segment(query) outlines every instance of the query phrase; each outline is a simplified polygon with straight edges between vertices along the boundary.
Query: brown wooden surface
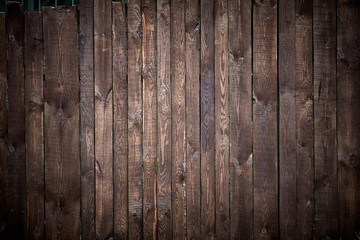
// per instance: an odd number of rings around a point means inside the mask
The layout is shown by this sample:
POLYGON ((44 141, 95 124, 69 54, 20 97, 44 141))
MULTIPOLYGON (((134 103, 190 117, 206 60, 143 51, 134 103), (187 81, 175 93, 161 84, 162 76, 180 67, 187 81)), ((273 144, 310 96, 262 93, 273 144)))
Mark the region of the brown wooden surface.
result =
POLYGON ((242 238, 247 239, 252 239, 253 233, 253 178, 252 127, 252 70, 251 19, 251 0, 242 1, 228 0, 229 22, 229 90, 230 100, 229 104, 230 116, 230 239, 237 239, 242 238), (244 219, 246 219, 246 224, 242 224, 244 219))
POLYGON ((24 95, 24 42, 24 27, 23 4, 12 2, 8 2, 7 7, 8 14, 7 23, 8 55, 8 61, 7 65, 12 67, 8 69, 8 141, 9 147, 8 170, 8 191, 9 223, 9 238, 18 239, 26 238, 26 188, 25 131, 25 118, 24 95))
POLYGON ((44 126, 45 138, 45 210, 46 226, 45 230, 46 238, 68 239, 80 237, 80 164, 79 141, 79 86, 78 63, 78 26, 77 11, 76 7, 43 7, 43 27, 45 62, 45 88, 44 92, 45 118, 44 126))
POLYGON ((142 95, 142 80, 141 76, 142 64, 142 27, 141 11, 140 4, 140 0, 134 0, 129 2, 127 6, 128 15, 128 100, 128 170, 129 218, 129 239, 142 239, 143 235, 143 224, 142 220, 143 216, 142 207, 142 141, 143 117, 143 111, 142 106, 143 102, 142 95))
POLYGON ((25 107, 26 119, 25 123, 26 133, 26 156, 27 198, 27 238, 32 239, 44 239, 44 162, 43 109, 43 44, 42 21, 42 16, 41 12, 26 12, 25 15, 25 107))
POLYGON ((338 239, 338 226, 337 215, 338 211, 337 192, 337 169, 336 146, 336 1, 314 0, 313 9, 313 24, 314 72, 314 87, 313 91, 314 97, 314 145, 315 177, 315 238, 322 239, 329 237, 332 239, 338 239))
POLYGON ((172 239, 172 222, 171 199, 171 115, 171 96, 170 73, 170 0, 158 0, 157 3, 157 139, 158 137, 157 144, 157 235, 159 239, 172 239))
POLYGON ((360 56, 360 24, 360 5, 348 0, 338 1, 337 12, 337 96, 337 139, 338 173, 338 204, 339 237, 342 239, 356 239, 356 234, 359 234, 360 224, 360 166, 359 162, 360 156, 360 128, 359 130, 360 116, 359 112, 360 104, 360 84, 359 80, 360 74, 360 64, 358 60, 360 56))
POLYGON ((114 128, 114 239, 126 239, 128 230, 128 186, 127 173, 128 167, 127 148, 128 144, 127 139, 127 115, 128 111, 127 90, 127 37, 126 32, 127 28, 126 23, 126 11, 125 4, 120 2, 112 2, 112 10, 113 22, 112 26, 113 66, 113 84, 114 118, 113 126, 114 128))
POLYGON ((277 147, 277 46, 277 4, 276 0, 268 1, 264 2, 259 0, 256 0, 253 5, 253 108, 253 117, 254 131, 253 135, 254 185, 254 239, 276 239, 278 236, 278 200, 277 147))
POLYGON ((94 136, 94 71, 93 46, 94 48, 93 23, 94 19, 93 0, 80 0, 79 5, 79 42, 79 56, 80 90, 80 142, 81 164, 81 221, 82 237, 85 239, 95 239, 95 193, 94 158, 95 141, 94 136))

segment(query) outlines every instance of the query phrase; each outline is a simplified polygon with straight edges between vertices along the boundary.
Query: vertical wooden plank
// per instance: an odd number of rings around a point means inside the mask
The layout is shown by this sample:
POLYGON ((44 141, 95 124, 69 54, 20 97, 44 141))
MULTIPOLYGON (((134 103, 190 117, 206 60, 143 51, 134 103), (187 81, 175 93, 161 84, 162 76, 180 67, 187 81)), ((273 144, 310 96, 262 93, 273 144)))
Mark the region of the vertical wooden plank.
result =
POLYGON ((201 235, 202 239, 215 239, 215 169, 214 134, 215 130, 214 119, 214 41, 214 14, 213 10, 214 4, 214 0, 201 0, 201 71, 201 138, 201 235))
POLYGON ((68 239, 80 238, 80 165, 79 142, 79 87, 78 64, 78 30, 77 11, 76 7, 43 7, 43 25, 45 60, 45 126, 45 209, 46 227, 45 232, 47 238, 68 239))
POLYGON ((128 2, 128 69, 128 168, 129 220, 129 239, 143 239, 143 223, 142 219, 143 215, 142 208, 142 130, 143 126, 142 111, 142 81, 141 77, 142 63, 142 50, 141 46, 142 37, 140 0, 134 0, 128 2))
POLYGON ((94 47, 95 91, 95 187, 96 197, 95 201, 96 207, 95 221, 96 231, 96 237, 102 239, 106 239, 113 236, 113 128, 113 95, 112 84, 112 49, 111 30, 112 26, 111 9, 111 0, 94 0, 94 47))
POLYGON ((112 2, 112 7, 113 23, 112 28, 113 50, 113 88, 114 94, 113 98, 114 104, 114 172, 114 239, 127 239, 128 225, 128 184, 127 173, 128 169, 127 146, 127 115, 128 111, 127 92, 127 37, 126 33, 127 29, 126 22, 126 11, 125 4, 121 2, 112 2))
POLYGON ((296 185, 297 213, 296 211, 297 235, 297 239, 312 239, 314 214, 314 176, 313 153, 313 87, 312 83, 313 79, 312 27, 312 12, 313 0, 305 0, 303 1, 296 1, 295 5, 296 11, 296 18, 295 65, 296 111, 296 185))
POLYGON ((265 1, 255 0, 253 7, 253 90, 253 115, 254 133, 253 138, 254 170, 254 239, 276 239, 278 236, 278 215, 277 162, 277 0, 265 1))
POLYGON ((8 210, 8 206, 7 202, 8 194, 8 145, 7 122, 7 57, 6 42, 5 13, 0 13, 0 230, 0 238, 4 238, 7 231, 8 221, 7 222, 8 210))
POLYGON ((144 237, 146 239, 156 239, 156 228, 157 223, 156 208, 156 156, 157 155, 156 142, 157 138, 156 133, 157 129, 156 120, 156 70, 156 4, 154 0, 142 0, 141 6, 142 10, 142 70, 143 92, 143 158, 143 215, 144 237))
POLYGON ((252 61, 251 15, 252 1, 250 0, 242 1, 228 0, 229 20, 229 52, 230 108, 230 239, 237 239, 241 238, 248 239, 252 239, 253 235, 253 167, 252 138, 252 71, 251 67, 252 61), (246 219, 246 224, 242 224, 244 219, 246 219))
POLYGON ((313 27, 314 59, 314 128, 315 138, 314 142, 315 152, 315 225, 315 238, 322 239, 329 237, 332 239, 338 239, 337 204, 337 175, 336 144, 336 1, 314 0, 313 9, 314 22, 313 27))
POLYGON ((183 239, 186 235, 186 208, 185 191, 186 181, 185 176, 186 164, 185 159, 186 155, 185 150, 185 60, 185 15, 184 0, 173 0, 171 4, 171 58, 170 62, 171 66, 171 94, 172 137, 171 146, 172 162, 172 203, 173 225, 173 239, 183 239))
POLYGON ((81 170, 81 217, 82 239, 95 239, 95 189, 94 166, 94 98, 94 37, 93 35, 94 19, 93 0, 80 0, 79 11, 79 20, 80 34, 79 38, 80 42, 79 47, 79 56, 80 64, 79 68, 80 72, 80 116, 81 120, 80 124, 81 170))
POLYGON ((200 185, 200 103, 199 99, 200 85, 200 80, 199 76, 200 70, 200 10, 199 1, 187 0, 185 2, 185 21, 186 41, 185 45, 186 57, 185 61, 186 69, 186 147, 187 151, 186 176, 187 180, 186 189, 187 227, 187 239, 200 239, 201 229, 200 185))
POLYGON ((172 239, 172 233, 171 190, 171 107, 171 96, 170 73, 170 0, 158 0, 157 3, 157 99, 158 103, 157 108, 158 116, 158 120, 157 124, 158 128, 157 159, 158 157, 157 172, 157 193, 158 239, 172 239))
POLYGON ((217 56, 215 59, 215 119, 216 127, 215 125, 216 147, 215 169, 216 194, 216 237, 219 239, 228 239, 230 231, 229 222, 229 131, 228 126, 229 122, 228 87, 228 17, 228 5, 227 0, 215 0, 215 4, 214 8, 215 14, 215 56, 217 56))
POLYGON ((295 39, 296 35, 295 16, 295 1, 279 1, 279 52, 279 67, 278 71, 279 81, 279 228, 280 230, 279 235, 281 239, 296 239, 296 191, 296 167, 297 163, 296 154, 296 108, 295 99, 296 95, 295 62, 295 39))
POLYGON ((26 159, 27 195, 27 237, 31 239, 44 239, 44 172, 43 117, 43 47, 42 20, 42 14, 39 12, 25 12, 25 98, 26 122, 25 126, 26 130, 26 159))
POLYGON ((358 2, 347 0, 338 1, 337 14, 337 87, 337 138, 338 144, 337 148, 338 164, 338 204, 339 208, 338 212, 339 230, 339 237, 342 239, 356 239, 355 233, 359 234, 360 222, 360 128, 359 130, 360 116, 359 112, 360 104, 360 84, 359 80, 360 72, 360 64, 358 60, 360 56, 360 34, 360 6, 358 2))
POLYGON ((25 119, 24 96, 24 56, 23 58, 24 50, 23 44, 24 38, 24 27, 23 4, 14 2, 8 2, 7 6, 8 16, 7 26, 8 48, 8 67, 8 82, 8 130, 9 152, 8 167, 9 187, 8 185, 9 217, 9 230, 11 238, 25 238, 26 230, 26 188, 25 133, 25 119))

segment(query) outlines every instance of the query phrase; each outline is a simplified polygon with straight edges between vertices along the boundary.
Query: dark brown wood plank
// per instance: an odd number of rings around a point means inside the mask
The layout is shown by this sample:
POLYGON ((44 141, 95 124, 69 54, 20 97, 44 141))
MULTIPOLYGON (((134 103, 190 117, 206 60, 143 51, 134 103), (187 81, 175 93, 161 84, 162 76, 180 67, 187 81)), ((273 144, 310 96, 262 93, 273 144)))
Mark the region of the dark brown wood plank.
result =
POLYGON ((172 165, 172 204, 173 226, 173 239, 183 239, 186 235, 186 215, 185 182, 186 182, 185 175, 186 166, 185 151, 185 60, 185 15, 184 0, 175 0, 171 2, 171 15, 170 19, 171 23, 171 56, 170 62, 171 66, 171 105, 172 127, 172 139, 171 143, 172 165))
POLYGON ((337 105, 337 139, 338 173, 338 198, 339 214, 338 218, 339 224, 339 237, 342 239, 356 239, 356 234, 359 235, 360 225, 360 128, 359 130, 360 116, 359 112, 360 106, 360 65, 359 61, 360 55, 360 24, 360 6, 358 2, 347 0, 339 0, 337 8, 337 105))
POLYGON ((255 0, 253 7, 253 107, 253 122, 254 126, 253 141, 253 151, 254 163, 253 167, 254 175, 254 239, 276 239, 278 236, 278 210, 277 151, 277 0, 265 1, 255 0))
POLYGON ((215 145, 214 140, 215 127, 214 120, 214 61, 214 13, 213 9, 214 5, 214 0, 201 0, 201 26, 201 87, 200 91, 201 95, 201 128, 200 126, 201 132, 201 239, 215 239, 215 154, 214 149, 215 145))
POLYGON ((199 99, 200 85, 200 80, 199 76, 200 70, 200 19, 199 15, 200 11, 199 1, 187 0, 185 2, 185 30, 186 34, 185 45, 186 56, 185 60, 186 70, 186 152, 186 156, 187 160, 186 165, 186 176, 187 180, 186 187, 187 228, 187 239, 200 239, 201 233, 201 227, 200 186, 200 103, 199 99))
POLYGON ((25 238, 26 232, 26 181, 25 124, 24 91, 24 27, 23 4, 14 2, 8 2, 7 7, 8 16, 7 23, 8 51, 8 66, 12 66, 8 68, 8 140, 9 147, 8 170, 9 184, 8 188, 9 214, 9 238, 16 239, 21 239, 25 238))
POLYGON ((78 63, 78 26, 77 11, 76 7, 43 7, 43 25, 45 60, 45 126, 45 212, 46 226, 45 228, 46 238, 67 239, 80 238, 80 164, 79 141, 79 86, 78 63))
POLYGON ((252 71, 251 66, 252 62, 251 27, 251 0, 241 1, 233 0, 229 0, 228 4, 229 18, 229 57, 230 119, 230 239, 237 239, 241 238, 248 239, 252 239, 253 233, 253 188, 252 184, 253 180, 252 129, 252 71), (246 219, 246 224, 242 224, 244 219, 246 219))
POLYGON ((114 173, 114 239, 127 239, 128 225, 128 178, 128 167, 127 148, 128 144, 127 139, 127 115, 128 111, 127 92, 127 37, 126 33, 127 29, 126 22, 126 11, 125 4, 121 2, 112 2, 112 7, 113 23, 112 28, 113 50, 113 89, 114 93, 113 97, 114 105, 114 173))
POLYGON ((337 174, 336 141, 336 1, 314 0, 313 18, 314 70, 314 130, 315 138, 314 142, 315 180, 315 235, 316 239, 324 239, 328 237, 332 239, 338 239, 337 202, 337 174))
POLYGON ((156 104, 156 53, 156 2, 153 0, 142 0, 141 4, 142 16, 142 71, 143 93, 143 159, 143 213, 144 239, 156 239, 157 220, 156 201, 156 168, 157 146, 156 142, 157 138, 156 133, 157 129, 156 104))
POLYGON ((42 22, 42 16, 41 12, 26 12, 25 15, 25 101, 26 119, 25 123, 26 133, 26 157, 27 197, 27 238, 32 239, 44 239, 44 162, 43 109, 43 45, 42 22))
POLYGON ((157 102, 158 120, 157 124, 158 128, 157 156, 158 160, 157 165, 157 214, 158 218, 157 227, 158 239, 171 239, 172 237, 171 186, 171 105, 171 96, 170 73, 170 0, 158 0, 157 3, 157 102))
POLYGON ((142 63, 142 28, 142 22, 141 15, 140 0, 134 0, 128 2, 127 8, 128 12, 128 85, 128 168, 129 220, 129 239, 143 239, 143 223, 142 219, 143 215, 142 208, 142 130, 143 126, 142 93, 142 81, 141 77, 142 63))
POLYGON ((80 116, 81 120, 80 125, 81 178, 81 217, 82 239, 95 239, 95 194, 94 161, 94 120, 94 55, 93 47, 94 49, 93 23, 94 19, 93 0, 80 0, 79 7, 79 22, 80 34, 79 38, 80 42, 79 47, 79 56, 80 64, 79 68, 80 74, 80 116))
POLYGON ((8 145, 7 122, 7 60, 6 37, 6 30, 5 13, 0 13, 0 230, 0 238, 6 238, 6 234, 8 226, 7 215, 8 217, 8 206, 7 202, 8 194, 8 145))
POLYGON ((229 135, 229 131, 228 126, 229 122, 228 87, 228 17, 228 5, 227 0, 215 0, 215 4, 214 8, 215 14, 215 93, 215 125, 216 147, 215 165, 216 199, 216 237, 219 239, 228 239, 230 235, 229 216, 229 135))
POLYGON ((312 0, 305 0, 303 1, 296 1, 295 5, 296 11, 296 23, 295 62, 296 112, 296 180, 297 184, 296 188, 297 210, 296 214, 297 232, 297 239, 312 239, 314 214, 314 176, 313 153, 313 96, 312 73, 313 69, 312 48, 312 0))
POLYGON ((279 89, 279 228, 280 230, 279 235, 281 239, 296 239, 296 196, 296 163, 297 165, 296 156, 296 96, 295 61, 295 39, 296 35, 295 16, 295 1, 279 1, 279 36, 278 55, 279 61, 278 65, 279 89))
POLYGON ((111 33, 112 29, 111 8, 111 0, 94 0, 94 48, 95 92, 95 193, 96 212, 95 217, 96 237, 100 239, 107 239, 113 236, 113 128, 113 110, 112 55, 112 46, 111 33))

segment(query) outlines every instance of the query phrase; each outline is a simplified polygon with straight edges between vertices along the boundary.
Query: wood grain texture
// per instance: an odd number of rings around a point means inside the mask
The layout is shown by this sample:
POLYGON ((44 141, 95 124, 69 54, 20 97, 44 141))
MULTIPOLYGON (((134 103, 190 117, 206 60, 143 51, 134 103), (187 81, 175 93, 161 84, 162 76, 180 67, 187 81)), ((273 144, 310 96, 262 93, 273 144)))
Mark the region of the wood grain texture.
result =
POLYGON ((129 239, 143 239, 143 227, 142 196, 142 133, 143 123, 142 80, 141 76, 142 64, 142 28, 140 0, 134 0, 128 2, 127 8, 128 12, 128 95, 128 169, 129 219, 129 239))
POLYGON ((312 0, 307 0, 303 1, 296 1, 295 5, 296 11, 296 22, 295 61, 296 113, 296 190, 297 208, 296 217, 297 239, 312 239, 314 216, 314 182, 313 147, 313 87, 312 83, 313 79, 312 26, 312 0))
POLYGON ((8 169, 8 185, 9 229, 9 238, 17 239, 23 239, 26 235, 26 180, 25 125, 24 89, 24 27, 23 4, 14 2, 8 2, 7 7, 8 14, 7 25, 8 49, 8 66, 12 66, 8 70, 8 144, 9 148, 8 169))
POLYGON ((213 10, 214 4, 214 0, 201 0, 201 61, 201 111, 201 164, 201 239, 215 239, 215 152, 214 133, 215 135, 214 112, 214 69, 214 14, 213 10))
POLYGON ((42 22, 42 14, 39 12, 26 12, 25 15, 25 107, 26 119, 25 123, 26 133, 26 166, 27 188, 27 239, 44 239, 44 152, 43 119, 43 111, 44 107, 43 102, 43 45, 42 22))
POLYGON ((175 0, 171 2, 171 19, 170 17, 171 47, 170 63, 171 65, 171 106, 172 128, 171 155, 172 153, 172 204, 173 226, 173 239, 183 239, 186 235, 186 200, 185 196, 186 184, 186 178, 185 173, 186 169, 185 134, 185 60, 185 6, 183 0, 175 0))
POLYGON ((127 122, 128 120, 127 115, 128 111, 127 90, 128 86, 127 77, 127 40, 126 11, 125 4, 121 2, 112 2, 112 17, 113 15, 112 32, 113 48, 112 52, 113 58, 113 89, 114 93, 113 97, 114 105, 114 120, 113 124, 114 132, 114 239, 127 239, 128 227, 128 161, 127 122))
POLYGON ((252 120, 252 71, 251 67, 252 63, 251 12, 251 0, 242 1, 232 0, 228 0, 229 22, 229 68, 230 120, 230 239, 237 239, 242 238, 247 239, 252 239, 253 235, 253 167, 252 138, 253 131, 252 120), (246 219, 246 224, 242 224, 244 219, 246 219))
POLYGON ((158 140, 157 143, 157 214, 158 218, 157 225, 157 235, 159 239, 172 239, 172 223, 171 200, 171 118, 171 96, 170 73, 170 0, 158 0, 157 3, 157 115, 157 126, 158 130, 157 135, 158 140))
POLYGON ((360 128, 360 116, 359 112, 360 102, 360 84, 359 80, 360 74, 360 65, 359 61, 360 53, 360 28, 359 24, 360 20, 360 5, 355 2, 347 0, 338 1, 337 12, 337 122, 337 136, 338 178, 338 207, 339 237, 342 239, 356 239, 356 233, 359 234, 360 226, 360 128))
POLYGON ((314 72, 314 130, 315 138, 314 142, 315 180, 315 237, 320 240, 329 237, 332 239, 338 239, 337 204, 337 175, 336 142, 336 1, 314 0, 313 9, 313 24, 314 72))
POLYGON ((255 0, 253 7, 253 109, 253 117, 254 131, 253 135, 254 179, 254 239, 278 239, 278 191, 277 187, 278 183, 277 164, 277 4, 276 0, 266 1, 255 0))
POLYGON ((93 0, 80 0, 79 7, 79 25, 80 31, 79 42, 79 57, 80 63, 79 67, 80 75, 80 142, 81 164, 81 219, 82 239, 95 239, 95 184, 94 161, 95 142, 94 135, 94 120, 95 122, 94 112, 94 35, 93 37, 94 17, 93 0))
POLYGON ((186 176, 187 180, 186 189, 187 228, 187 239, 200 239, 201 233, 201 228, 200 181, 200 94, 199 96, 200 88, 200 19, 199 15, 200 11, 199 1, 187 0, 185 2, 185 46, 186 56, 185 60, 186 70, 186 162, 186 176))
POLYGON ((230 235, 229 206, 229 126, 229 107, 228 102, 229 98, 228 91, 228 72, 229 70, 228 63, 228 5, 227 0, 215 0, 214 8, 215 14, 215 57, 215 86, 215 134, 216 138, 215 143, 216 152, 215 161, 215 176, 216 188, 215 193, 216 203, 215 207, 216 211, 216 237, 219 239, 228 239, 230 235))
POLYGON ((80 238, 80 164, 79 141, 79 86, 78 63, 78 26, 77 11, 76 7, 43 7, 43 26, 45 61, 45 88, 44 92, 45 100, 45 130, 45 211, 46 225, 45 230, 46 238, 53 239, 69 239, 80 238))

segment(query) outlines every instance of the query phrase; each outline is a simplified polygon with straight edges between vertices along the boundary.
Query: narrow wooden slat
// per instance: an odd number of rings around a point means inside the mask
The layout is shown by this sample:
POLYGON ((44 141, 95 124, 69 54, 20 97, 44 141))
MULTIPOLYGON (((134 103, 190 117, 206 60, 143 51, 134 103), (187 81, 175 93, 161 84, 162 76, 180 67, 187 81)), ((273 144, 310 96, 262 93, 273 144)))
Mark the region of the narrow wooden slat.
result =
POLYGON ((157 160, 157 217, 158 215, 157 231, 159 239, 172 239, 171 204, 171 97, 170 74, 170 4, 169 0, 158 0, 157 3, 157 99, 158 103, 157 107, 158 117, 157 127, 158 125, 157 160))
POLYGON ((186 176, 187 180, 186 187, 187 228, 187 239, 200 239, 201 233, 201 227, 200 186, 200 103, 199 99, 200 85, 200 80, 199 75, 200 71, 200 19, 199 14, 200 8, 198 1, 186 0, 185 3, 185 24, 186 40, 185 38, 186 54, 185 62, 186 68, 186 151, 187 149, 186 156, 187 160, 186 167, 186 176))
POLYGON ((7 61, 6 38, 6 30, 5 13, 0 13, 0 229, 0 238, 6 238, 7 227, 8 223, 7 221, 8 207, 7 201, 8 195, 8 146, 7 123, 7 61))
POLYGON ((43 117, 43 47, 42 20, 42 14, 39 12, 25 12, 25 87, 26 133, 26 158, 27 196, 27 237, 30 239, 44 239, 44 172, 43 117))
POLYGON ((314 68, 314 127, 315 141, 314 139, 315 183, 315 235, 316 239, 322 239, 329 237, 332 239, 338 239, 337 204, 337 175, 336 142, 336 1, 314 0, 313 18, 314 68))
POLYGON ((228 87, 228 17, 228 5, 227 0, 215 0, 215 4, 214 8, 215 14, 215 93, 215 119, 216 149, 215 168, 216 173, 215 177, 216 187, 216 207, 216 237, 219 239, 228 239, 230 231, 229 220, 229 131, 228 126, 229 122, 228 87))
POLYGON ((277 0, 267 1, 254 0, 253 9, 253 107, 253 117, 254 131, 253 135, 254 179, 254 239, 276 239, 278 236, 278 215, 277 162, 277 0))
POLYGON ((43 25, 45 60, 45 123, 45 213, 46 225, 45 230, 46 238, 69 239, 80 238, 80 165, 79 142, 79 87, 78 64, 78 30, 77 11, 76 7, 43 7, 43 25))
POLYGON ((128 2, 127 8, 128 12, 128 94, 128 171, 129 223, 129 239, 142 239, 143 235, 143 223, 142 219, 143 215, 142 208, 142 130, 143 126, 142 109, 142 81, 141 77, 142 61, 142 51, 141 47, 142 43, 141 24, 141 17, 140 0, 134 0, 128 2))
POLYGON ((24 56, 23 58, 24 50, 23 42, 24 38, 24 27, 23 4, 14 2, 8 2, 7 7, 8 14, 7 25, 8 49, 8 67, 8 82, 8 139, 9 149, 8 170, 9 184, 8 188, 9 214, 9 226, 10 238, 17 239, 21 239, 25 238, 26 230, 26 181, 25 124, 24 91, 24 56))
POLYGON ((296 239, 296 199, 297 195, 296 182, 296 167, 297 163, 296 158, 296 106, 295 99, 296 95, 295 62, 296 55, 295 46, 296 29, 295 22, 295 1, 279 1, 279 43, 278 47, 279 51, 279 67, 278 71, 279 81, 279 228, 280 230, 279 235, 281 239, 296 239))
POLYGON ((186 166, 185 157, 185 85, 185 20, 185 15, 184 0, 175 0, 171 2, 171 12, 170 23, 171 41, 171 57, 170 61, 171 67, 171 102, 172 132, 171 150, 172 158, 172 204, 173 226, 173 239, 183 239, 186 235, 186 216, 185 183, 186 182, 185 175, 186 166))
POLYGON ((251 38, 251 0, 241 1, 233 0, 229 0, 229 54, 230 104, 230 173, 230 239, 237 239, 241 238, 248 239, 252 239, 253 233, 253 192, 252 183, 253 179, 252 170, 253 166, 252 143, 252 90, 251 65, 252 61, 251 38), (246 219, 246 224, 242 224, 244 219, 246 219))
POLYGON ((156 2, 153 0, 142 0, 141 6, 142 10, 142 58, 143 103, 143 169, 143 215, 144 237, 146 239, 156 239, 157 218, 156 203, 156 154, 157 156, 156 142, 157 138, 156 133, 157 129, 156 104, 156 36, 156 2))
POLYGON ((359 80, 360 74, 360 65, 359 61, 360 53, 360 24, 360 5, 355 2, 347 0, 338 1, 337 14, 337 117, 337 127, 338 185, 338 204, 339 208, 338 212, 339 230, 339 237, 342 239, 357 239, 355 234, 359 234, 360 226, 360 160, 360 128, 359 130, 360 116, 359 112, 360 106, 360 84, 359 80))
POLYGON ((80 72, 80 116, 81 120, 80 124, 81 170, 81 217, 82 239, 95 239, 95 189, 94 166, 94 111, 94 64, 93 49, 94 45, 93 26, 94 17, 93 4, 93 0, 80 0, 79 11, 79 20, 80 34, 79 38, 80 42, 79 47, 79 56, 80 64, 79 68, 80 72))
POLYGON ((125 4, 121 2, 112 2, 112 7, 113 23, 112 28, 113 50, 113 88, 114 94, 113 98, 114 104, 114 168, 114 239, 127 239, 128 225, 128 184, 127 173, 128 167, 127 148, 128 144, 127 139, 127 115, 128 111, 127 92, 127 43, 126 32, 127 28, 126 23, 126 11, 125 4))
MULTIPOLYGON (((296 9, 296 22, 295 61, 296 113, 296 188, 297 210, 296 214, 297 232, 297 239, 312 239, 314 214, 314 196, 313 198, 314 188, 313 141, 313 96, 312 73, 313 69, 312 48, 312 0, 306 0, 304 1, 296 1, 295 7, 296 9)), ((291 221, 295 221, 293 218, 291 221)))
POLYGON ((100 239, 106 239, 113 236, 113 128, 113 93, 112 89, 113 85, 112 80, 112 49, 111 30, 112 26, 111 9, 111 0, 94 0, 94 48, 95 92, 95 193, 96 212, 95 217, 96 237, 100 239))

